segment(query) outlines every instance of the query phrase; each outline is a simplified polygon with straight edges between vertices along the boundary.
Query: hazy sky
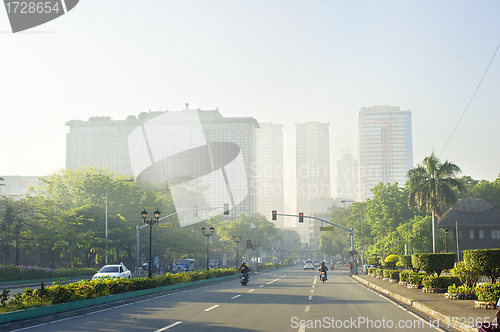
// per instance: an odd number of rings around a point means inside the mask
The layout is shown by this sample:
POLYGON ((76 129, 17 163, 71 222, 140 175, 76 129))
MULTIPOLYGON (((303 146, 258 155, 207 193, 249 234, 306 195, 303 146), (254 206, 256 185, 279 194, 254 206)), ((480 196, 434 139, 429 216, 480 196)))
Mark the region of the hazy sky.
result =
MULTIPOLYGON (((65 123, 70 120, 109 115, 117 121, 147 110, 179 110, 186 104, 203 109, 218 109, 224 117, 251 116, 259 121, 284 124, 286 164, 294 164, 295 124, 307 121, 330 121, 331 157, 333 167, 345 148, 356 154, 356 116, 362 106, 393 105, 412 111, 414 162, 419 162, 433 151, 440 155, 500 42, 500 1, 409 1, 259 0, 141 1, 111 0, 82 0, 73 10, 58 19, 22 33, 12 34, 5 9, 0 8, 0 175, 44 175, 65 167, 65 123)), ((500 53, 494 60, 466 114, 441 158, 451 160, 460 166, 465 174, 477 179, 494 180, 500 172, 500 53)))

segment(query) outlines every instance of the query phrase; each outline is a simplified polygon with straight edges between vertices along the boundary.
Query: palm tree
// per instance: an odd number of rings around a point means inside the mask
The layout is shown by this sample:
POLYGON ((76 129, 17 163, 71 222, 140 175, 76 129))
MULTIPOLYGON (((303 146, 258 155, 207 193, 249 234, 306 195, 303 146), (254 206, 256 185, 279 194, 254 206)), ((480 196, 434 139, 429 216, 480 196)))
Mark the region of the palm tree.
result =
POLYGON ((452 188, 456 187, 459 193, 465 193, 466 189, 463 183, 456 179, 456 175, 461 172, 460 168, 452 162, 446 161, 442 164, 437 157, 433 153, 429 156, 424 158, 421 164, 408 171, 406 176, 409 180, 409 194, 408 205, 416 204, 420 212, 427 211, 432 213, 433 252, 436 253, 437 249, 437 218, 440 218, 443 210, 447 207, 456 202, 456 198, 452 188))

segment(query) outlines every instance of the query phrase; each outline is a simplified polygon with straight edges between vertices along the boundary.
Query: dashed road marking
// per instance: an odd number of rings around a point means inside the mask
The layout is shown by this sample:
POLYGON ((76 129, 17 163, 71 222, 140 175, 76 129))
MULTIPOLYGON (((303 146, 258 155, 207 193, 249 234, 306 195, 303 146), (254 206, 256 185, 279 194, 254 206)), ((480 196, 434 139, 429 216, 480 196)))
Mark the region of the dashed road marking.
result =
POLYGON ((207 312, 220 306, 221 305, 215 305, 211 307, 204 310, 206 312, 207 312))
POLYGON ((231 299, 234 299, 239 297, 242 295, 238 295, 231 297, 231 299))
POLYGON ((177 325, 183 323, 180 321, 178 321, 174 323, 162 328, 155 331, 156 332, 161 332, 166 330, 177 325))

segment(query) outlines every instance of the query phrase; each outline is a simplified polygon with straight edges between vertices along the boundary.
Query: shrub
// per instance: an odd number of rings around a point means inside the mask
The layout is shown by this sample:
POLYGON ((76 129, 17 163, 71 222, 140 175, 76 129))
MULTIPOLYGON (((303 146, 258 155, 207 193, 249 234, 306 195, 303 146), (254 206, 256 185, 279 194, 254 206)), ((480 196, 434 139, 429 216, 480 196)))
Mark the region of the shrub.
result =
POLYGON ((397 280, 399 280, 399 277, 400 271, 396 270, 391 270, 390 273, 390 279, 397 280))
POLYGON ((431 275, 436 273, 439 278, 442 271, 453 268, 456 257, 455 253, 444 253, 436 254, 423 253, 412 255, 412 266, 417 269, 425 271, 427 275, 431 275))
POLYGON ((457 276, 460 280, 462 284, 470 288, 475 287, 479 276, 479 271, 472 269, 470 265, 467 264, 463 261, 460 262, 455 264, 455 268, 452 271, 453 275, 457 276))
POLYGON ((390 278, 390 274, 391 270, 385 269, 383 271, 383 277, 386 278, 390 278))
POLYGON ((382 277, 383 277, 383 273, 384 269, 380 269, 380 268, 376 270, 376 275, 382 277))
POLYGON ((493 284, 496 283, 496 279, 500 277, 500 249, 479 249, 477 250, 464 250, 464 261, 469 268, 473 271, 476 271, 480 273, 490 277, 493 284))
POLYGON ((500 297, 500 284, 481 284, 476 287, 476 291, 477 299, 480 301, 491 302, 496 303, 500 297))
POLYGON ((399 279, 400 281, 404 281, 404 282, 408 281, 408 279, 409 275, 413 272, 409 271, 401 271, 399 274, 399 279))
POLYGON ((460 281, 458 277, 446 276, 438 276, 440 277, 432 276, 425 276, 422 281, 422 285, 426 288, 447 288, 452 285, 455 285, 460 283, 460 281))
POLYGON ((390 268, 394 268, 399 260, 399 256, 397 255, 389 255, 384 259, 385 265, 383 266, 386 266, 390 268))
POLYGON ((400 255, 399 258, 399 262, 403 268, 410 269, 412 269, 412 262, 411 255, 400 255))
POLYGON ((380 257, 372 256, 374 257, 368 257, 367 259, 367 263, 373 265, 375 265, 373 266, 377 268, 381 265, 380 262, 380 257))
POLYGON ((423 278, 427 275, 424 273, 411 273, 408 278, 408 282, 413 285, 421 285, 423 278))

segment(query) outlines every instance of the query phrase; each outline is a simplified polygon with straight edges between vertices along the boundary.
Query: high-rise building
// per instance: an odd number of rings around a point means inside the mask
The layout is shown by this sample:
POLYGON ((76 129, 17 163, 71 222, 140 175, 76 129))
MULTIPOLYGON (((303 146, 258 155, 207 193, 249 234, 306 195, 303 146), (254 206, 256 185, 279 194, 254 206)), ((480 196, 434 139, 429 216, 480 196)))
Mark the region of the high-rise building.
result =
POLYGON ((397 106, 374 106, 370 107, 363 107, 358 114, 358 153, 359 167, 360 201, 374 196, 370 190, 380 183, 388 184, 393 184, 397 182, 399 186, 404 186, 406 178, 405 178, 407 171, 413 167, 411 111, 403 111, 397 106))
POLYGON ((342 155, 341 160, 337 160, 337 167, 336 190, 336 197, 341 199, 354 200, 359 198, 358 167, 357 160, 354 159, 352 154, 347 152, 342 155))
POLYGON ((330 168, 329 145, 329 123, 311 122, 307 122, 303 124, 296 124, 296 172, 297 194, 297 212, 310 213, 310 200, 323 198, 330 199, 330 168))
MULTIPOLYGON (((272 221, 272 210, 276 210, 280 213, 284 213, 284 182, 283 153, 283 124, 259 123, 260 128, 256 130, 256 163, 254 169, 256 174, 255 181, 256 186, 255 191, 256 196, 257 212, 267 217, 268 221, 272 221)), ((282 229, 284 225, 282 216, 278 216, 274 224, 282 229)))
POLYGON ((83 166, 102 168, 106 167, 110 170, 122 175, 134 176, 144 184, 156 180, 160 183, 166 179, 178 178, 186 182, 204 180, 204 197, 211 206, 221 206, 226 202, 230 204, 230 217, 235 218, 242 213, 249 215, 256 212, 255 199, 253 192, 254 171, 251 166, 255 161, 255 131, 259 126, 256 120, 250 117, 223 117, 218 110, 189 109, 189 103, 182 111, 140 113, 138 117, 129 116, 124 120, 113 120, 109 117, 93 117, 88 121, 72 120, 65 123, 71 129, 67 135, 66 168, 73 169, 83 166))

